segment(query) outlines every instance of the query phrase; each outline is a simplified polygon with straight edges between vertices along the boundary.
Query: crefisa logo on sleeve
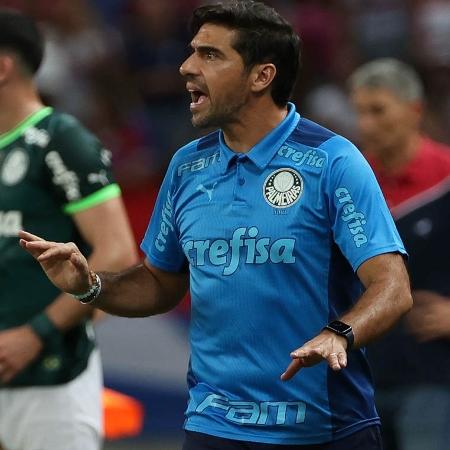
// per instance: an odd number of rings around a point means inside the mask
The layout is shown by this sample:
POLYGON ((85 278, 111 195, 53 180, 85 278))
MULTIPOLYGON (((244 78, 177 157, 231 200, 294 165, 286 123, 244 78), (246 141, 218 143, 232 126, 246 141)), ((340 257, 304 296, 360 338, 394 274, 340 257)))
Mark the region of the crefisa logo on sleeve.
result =
POLYGON ((286 208, 291 206, 299 200, 303 191, 303 179, 297 171, 290 168, 281 168, 271 173, 266 179, 263 186, 263 195, 267 203, 274 208, 286 208))

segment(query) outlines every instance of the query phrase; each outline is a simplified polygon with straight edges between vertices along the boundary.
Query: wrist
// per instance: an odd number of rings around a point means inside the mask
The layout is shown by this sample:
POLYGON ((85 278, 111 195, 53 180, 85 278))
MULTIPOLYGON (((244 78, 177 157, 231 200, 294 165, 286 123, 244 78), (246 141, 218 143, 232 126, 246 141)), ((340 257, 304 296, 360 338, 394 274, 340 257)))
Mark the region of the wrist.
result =
POLYGON ((101 284, 101 280, 97 273, 90 271, 89 273, 90 285, 89 289, 85 293, 79 294, 70 294, 75 298, 82 304, 91 304, 100 294, 102 286, 101 284))
POLYGON ((45 311, 35 316, 27 322, 27 324, 37 337, 38 336, 42 343, 45 344, 49 341, 54 337, 60 335, 60 331, 49 318, 45 311))
POLYGON ((345 323, 338 320, 334 320, 324 327, 324 330, 328 330, 330 332, 342 338, 346 341, 346 351, 352 350, 354 343, 354 337, 353 330, 351 326, 345 323))

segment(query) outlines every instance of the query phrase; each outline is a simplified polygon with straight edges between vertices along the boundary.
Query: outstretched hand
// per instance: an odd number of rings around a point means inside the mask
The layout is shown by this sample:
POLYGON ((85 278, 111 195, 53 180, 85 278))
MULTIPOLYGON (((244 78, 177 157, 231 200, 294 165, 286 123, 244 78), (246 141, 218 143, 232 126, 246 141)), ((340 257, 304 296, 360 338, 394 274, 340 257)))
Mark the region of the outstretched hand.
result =
POLYGON ((30 233, 20 230, 19 235, 21 247, 31 254, 39 263, 52 283, 62 291, 74 294, 79 294, 87 292, 90 286, 90 278, 88 264, 85 258, 74 243, 61 243, 46 241, 39 237, 30 233))
POLYGON ((336 372, 347 366, 347 354, 346 352, 347 342, 345 338, 325 329, 318 335, 290 354, 292 361, 286 370, 281 376, 281 380, 286 381, 291 379, 301 368, 313 366, 324 360, 327 361, 328 365, 336 372))

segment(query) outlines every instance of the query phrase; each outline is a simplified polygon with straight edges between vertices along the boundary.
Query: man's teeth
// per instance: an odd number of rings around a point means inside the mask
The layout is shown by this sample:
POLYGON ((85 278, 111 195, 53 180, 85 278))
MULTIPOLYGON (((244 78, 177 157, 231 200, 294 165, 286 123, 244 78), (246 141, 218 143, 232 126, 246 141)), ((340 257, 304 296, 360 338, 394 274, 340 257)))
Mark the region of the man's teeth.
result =
POLYGON ((206 95, 203 93, 199 91, 192 91, 191 94, 192 103, 196 104, 200 104, 201 103, 206 99, 206 95))

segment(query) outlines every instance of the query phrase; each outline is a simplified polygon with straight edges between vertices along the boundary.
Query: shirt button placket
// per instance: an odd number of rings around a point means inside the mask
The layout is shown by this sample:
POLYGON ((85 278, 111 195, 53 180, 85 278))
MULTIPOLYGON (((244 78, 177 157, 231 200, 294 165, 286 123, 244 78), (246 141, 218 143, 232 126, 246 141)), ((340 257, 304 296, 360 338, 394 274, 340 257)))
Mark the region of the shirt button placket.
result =
POLYGON ((239 202, 245 202, 245 197, 243 187, 246 181, 243 172, 244 172, 243 168, 243 164, 247 161, 248 157, 244 155, 240 155, 236 161, 236 185, 235 190, 236 194, 234 199, 239 202))

